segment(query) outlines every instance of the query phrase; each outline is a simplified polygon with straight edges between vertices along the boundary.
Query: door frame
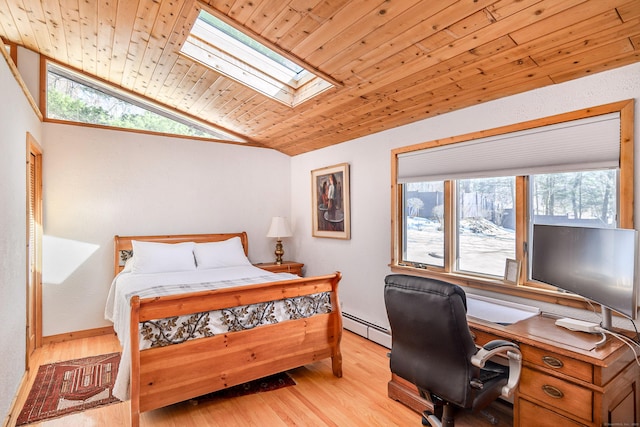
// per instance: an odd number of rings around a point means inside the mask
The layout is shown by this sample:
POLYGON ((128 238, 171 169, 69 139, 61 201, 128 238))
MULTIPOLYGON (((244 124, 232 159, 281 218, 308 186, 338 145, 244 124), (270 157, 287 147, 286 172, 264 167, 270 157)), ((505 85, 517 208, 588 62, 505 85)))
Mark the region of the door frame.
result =
POLYGON ((27 131, 26 140, 27 151, 26 168, 27 193, 26 208, 26 233, 27 267, 26 298, 26 364, 28 370, 30 366, 30 357, 36 349, 42 345, 42 246, 43 224, 42 189, 42 148, 32 134, 27 131), (33 195, 34 205, 34 220, 35 226, 33 239, 30 219, 31 209, 32 191, 36 191, 33 195), (36 182, 32 184, 32 178, 31 169, 32 157, 35 162, 34 177, 36 182), (30 285, 33 281, 33 295, 30 294, 30 285), (33 240, 34 247, 30 248, 33 240))

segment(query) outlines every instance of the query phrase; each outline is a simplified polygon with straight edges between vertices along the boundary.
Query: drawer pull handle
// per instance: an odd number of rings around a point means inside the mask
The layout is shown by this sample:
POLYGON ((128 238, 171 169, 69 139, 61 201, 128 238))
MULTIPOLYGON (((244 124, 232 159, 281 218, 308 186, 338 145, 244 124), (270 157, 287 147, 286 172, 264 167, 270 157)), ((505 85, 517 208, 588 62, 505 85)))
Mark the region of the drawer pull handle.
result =
POLYGON ((562 391, 557 388, 553 386, 547 385, 543 385, 542 388, 543 392, 548 395, 548 396, 556 399, 560 399, 564 397, 564 395, 562 391))
POLYGON ((542 359, 543 363, 548 366, 555 369, 558 369, 563 367, 563 362, 560 360, 554 357, 548 356, 543 356, 542 359))

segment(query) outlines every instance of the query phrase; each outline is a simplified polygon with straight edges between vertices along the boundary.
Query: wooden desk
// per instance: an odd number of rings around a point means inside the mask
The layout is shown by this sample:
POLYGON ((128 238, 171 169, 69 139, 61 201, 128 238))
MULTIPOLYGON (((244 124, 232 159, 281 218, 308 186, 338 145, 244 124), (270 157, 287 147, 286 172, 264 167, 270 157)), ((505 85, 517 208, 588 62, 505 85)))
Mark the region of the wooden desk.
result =
MULTIPOLYGON (((609 336, 606 345, 596 349, 595 344, 601 337, 579 332, 572 332, 556 326, 553 319, 541 315, 507 326, 470 320, 469 325, 479 346, 493 339, 505 339, 519 343, 522 352, 523 368, 519 384, 514 399, 514 425, 543 427, 574 426, 631 425, 640 421, 640 367, 636 364, 632 351, 617 339, 609 336)), ((421 397, 414 386, 402 378, 393 374, 388 386, 388 396, 420 412, 432 405, 421 397)))

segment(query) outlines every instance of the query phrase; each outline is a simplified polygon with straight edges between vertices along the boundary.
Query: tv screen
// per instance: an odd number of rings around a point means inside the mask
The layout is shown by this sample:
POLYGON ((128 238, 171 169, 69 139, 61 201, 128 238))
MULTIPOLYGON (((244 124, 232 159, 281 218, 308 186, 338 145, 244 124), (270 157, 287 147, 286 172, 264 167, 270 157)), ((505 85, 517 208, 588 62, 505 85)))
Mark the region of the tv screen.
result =
POLYGON ((584 297, 633 319, 637 319, 638 291, 636 283, 636 261, 637 231, 628 229, 594 228, 535 224, 533 231, 533 242, 531 268, 532 279, 549 284, 584 297))

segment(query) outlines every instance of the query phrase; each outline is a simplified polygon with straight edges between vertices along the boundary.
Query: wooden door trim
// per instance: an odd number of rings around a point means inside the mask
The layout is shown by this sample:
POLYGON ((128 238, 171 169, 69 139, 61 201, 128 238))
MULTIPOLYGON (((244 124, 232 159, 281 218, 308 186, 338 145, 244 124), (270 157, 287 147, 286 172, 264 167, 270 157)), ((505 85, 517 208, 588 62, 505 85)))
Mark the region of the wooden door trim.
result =
POLYGON ((31 173, 30 171, 32 154, 36 159, 36 170, 35 175, 36 179, 34 201, 35 199, 35 221, 36 223, 34 241, 35 241, 35 262, 34 305, 34 319, 35 325, 30 325, 30 321, 29 316, 30 308, 26 306, 27 327, 25 331, 26 337, 26 362, 28 368, 31 352, 42 345, 42 279, 41 275, 42 269, 42 217, 43 213, 42 204, 42 148, 32 134, 27 131, 26 142, 26 184, 27 188, 26 215, 27 228, 26 232, 27 278, 26 288, 27 298, 27 304, 29 304, 29 282, 31 279, 30 262, 30 208, 31 186, 31 173), (35 329, 34 348, 30 349, 29 328, 35 329))

